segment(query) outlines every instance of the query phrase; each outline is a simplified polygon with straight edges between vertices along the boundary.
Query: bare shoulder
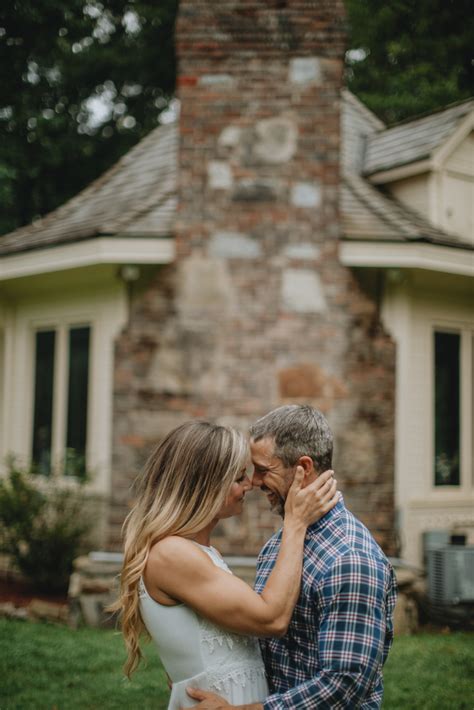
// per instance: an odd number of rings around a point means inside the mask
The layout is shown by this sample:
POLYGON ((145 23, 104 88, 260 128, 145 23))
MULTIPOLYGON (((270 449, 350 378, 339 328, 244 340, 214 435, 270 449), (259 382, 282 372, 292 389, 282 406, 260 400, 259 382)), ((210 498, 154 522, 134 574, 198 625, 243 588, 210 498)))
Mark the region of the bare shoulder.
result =
POLYGON ((182 564, 191 565, 208 561, 212 564, 208 556, 195 544, 190 540, 175 535, 171 535, 155 543, 152 547, 149 554, 149 562, 155 565, 166 565, 167 569, 178 566, 182 568, 182 564))
POLYGON ((147 588, 156 601, 161 603, 176 602, 193 603, 182 590, 193 589, 199 594, 200 585, 214 579, 218 569, 206 553, 191 541, 178 536, 169 536, 157 542, 151 548, 144 573, 144 577, 147 588))

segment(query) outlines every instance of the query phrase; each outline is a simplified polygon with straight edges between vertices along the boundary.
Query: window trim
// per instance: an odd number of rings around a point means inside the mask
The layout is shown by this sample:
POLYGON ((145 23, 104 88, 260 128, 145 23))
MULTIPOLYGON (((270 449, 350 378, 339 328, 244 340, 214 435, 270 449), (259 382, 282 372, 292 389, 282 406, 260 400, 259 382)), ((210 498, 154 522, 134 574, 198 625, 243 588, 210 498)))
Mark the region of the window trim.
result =
MULTIPOLYGON (((34 287, 25 288, 9 301, 3 313, 4 351, 4 401, 0 403, 3 414, 3 441, 0 436, 0 475, 5 474, 8 456, 12 455, 21 467, 28 468, 31 458, 33 379, 32 331, 36 328, 53 328, 60 322, 89 322, 93 330, 90 348, 90 380, 88 445, 87 458, 90 477, 85 485, 87 492, 101 496, 110 494, 112 482, 113 460, 113 445, 114 375, 116 342, 127 323, 129 306, 125 285, 112 273, 90 272, 78 273, 76 279, 59 279, 51 284, 48 277, 35 282, 34 287)), ((64 487, 77 485, 73 477, 59 477, 56 481, 64 487)))
POLYGON ((436 499, 441 497, 458 498, 474 493, 474 470, 472 433, 474 417, 474 330, 471 324, 466 321, 461 321, 436 319, 431 321, 429 331, 429 409, 430 417, 428 454, 427 483, 425 490, 429 492, 430 498, 436 499), (460 334, 460 485, 435 485, 434 474, 435 437, 435 332, 460 334))
POLYGON ((32 384, 32 405, 31 448, 30 452, 32 465, 35 472, 42 473, 42 467, 36 456, 39 452, 35 452, 37 429, 37 415, 42 407, 38 400, 41 400, 42 395, 47 394, 50 402, 50 411, 48 411, 49 439, 49 446, 48 450, 49 462, 49 472, 44 471, 44 475, 50 475, 51 469, 52 435, 54 395, 54 373, 56 361, 56 355, 57 333, 56 329, 45 329, 41 328, 35 330, 33 336, 33 361, 32 384), (40 338, 41 335, 53 335, 52 344, 53 346, 51 356, 51 390, 47 392, 42 388, 45 378, 45 374, 41 369, 45 362, 39 358, 40 338))
POLYGON ((90 327, 87 418, 86 447, 85 455, 86 463, 86 470, 90 470, 90 444, 92 409, 91 405, 92 383, 95 373, 95 366, 93 354, 94 350, 96 326, 95 320, 91 313, 77 314, 67 315, 44 319, 40 318, 29 319, 29 352, 30 350, 28 401, 29 425, 28 442, 28 459, 31 465, 33 446, 33 430, 35 359, 35 340, 37 331, 52 330, 56 331, 53 383, 53 399, 50 478, 74 478, 64 476, 63 465, 66 453, 66 442, 68 394, 68 358, 69 352, 68 341, 69 329, 76 327, 90 327))

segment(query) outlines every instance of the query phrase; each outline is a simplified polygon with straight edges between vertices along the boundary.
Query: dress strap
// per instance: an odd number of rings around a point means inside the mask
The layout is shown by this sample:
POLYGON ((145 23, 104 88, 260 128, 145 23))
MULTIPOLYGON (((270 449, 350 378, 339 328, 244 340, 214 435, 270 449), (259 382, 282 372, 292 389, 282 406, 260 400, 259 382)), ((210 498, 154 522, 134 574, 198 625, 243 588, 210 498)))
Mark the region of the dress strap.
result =
POLYGON ((191 540, 194 544, 201 548, 211 559, 216 566, 232 574, 231 570, 229 568, 220 554, 214 547, 210 546, 206 546, 199 543, 193 540, 191 540))
POLYGON ((138 584, 138 594, 140 599, 148 598, 152 599, 151 598, 145 586, 143 579, 143 577, 140 577, 138 584))

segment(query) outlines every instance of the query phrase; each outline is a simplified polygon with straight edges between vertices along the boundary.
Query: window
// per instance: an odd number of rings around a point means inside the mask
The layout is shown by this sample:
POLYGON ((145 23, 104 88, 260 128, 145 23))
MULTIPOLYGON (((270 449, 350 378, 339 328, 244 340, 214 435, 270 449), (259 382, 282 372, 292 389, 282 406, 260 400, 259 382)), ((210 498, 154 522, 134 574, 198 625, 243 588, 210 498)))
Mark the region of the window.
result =
POLYGON ((51 468, 52 422, 53 408, 53 391, 55 348, 55 338, 56 334, 54 330, 36 332, 35 342, 35 377, 34 400, 33 447, 32 455, 33 467, 36 472, 49 475, 51 468))
POLYGON ((83 477, 86 469, 90 343, 90 327, 85 325, 70 325, 52 329, 38 330, 35 334, 34 395, 33 416, 32 457, 33 471, 45 475, 54 473, 83 477))
POLYGON ((435 481, 435 486, 452 485, 459 485, 460 481, 460 335, 455 333, 435 332, 435 463, 434 467, 435 481))
POLYGON ((434 331, 433 344, 434 360, 434 419, 433 426, 434 440, 433 483, 436 488, 448 486, 466 489, 474 483, 473 441, 474 427, 474 338, 471 329, 439 329, 434 331))
POLYGON ((69 335, 69 374, 67 420, 65 474, 84 475, 86 468, 85 463, 87 423, 88 383, 89 359, 89 350, 90 328, 86 327, 70 328, 69 335))

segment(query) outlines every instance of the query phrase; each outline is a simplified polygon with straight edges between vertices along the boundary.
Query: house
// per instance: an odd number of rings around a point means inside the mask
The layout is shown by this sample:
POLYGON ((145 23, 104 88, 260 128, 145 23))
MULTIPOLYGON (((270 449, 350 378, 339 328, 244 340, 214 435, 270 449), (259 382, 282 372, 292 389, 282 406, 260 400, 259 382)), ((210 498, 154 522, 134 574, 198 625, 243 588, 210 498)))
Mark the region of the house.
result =
MULTIPOLYGON (((341 91, 344 39, 342 3, 334 2, 323 11, 277 8, 256 1, 241 14, 211 5, 201 14, 189 0, 181 1, 178 24, 180 123, 159 126, 100 178, 52 214, 0 239, 0 459, 11 453, 40 472, 69 482, 89 471, 88 489, 104 499, 99 524, 102 546, 114 550, 120 543, 120 526, 130 501, 130 484, 154 442, 187 417, 209 417, 245 429, 252 420, 282 402, 310 402, 325 412, 335 432, 337 476, 349 506, 366 522, 387 552, 421 563, 423 531, 439 528, 472 533, 474 492, 472 461, 474 326, 472 311, 474 102, 466 102, 388 129, 348 91, 341 91)), ((228 520, 220 527, 220 545, 225 552, 253 555, 277 524, 257 494, 251 496, 241 521, 228 520)))
POLYGON ((466 101, 413 120, 386 128, 353 97, 346 93, 343 115, 343 158, 344 184, 342 198, 343 239, 340 252, 341 262, 356 271, 378 301, 382 322, 396 343, 395 503, 402 555, 412 563, 420 564, 423 557, 423 533, 435 529, 464 534, 473 542, 474 480, 473 460, 474 386, 474 100, 466 101))
MULTIPOLYGON (((0 457, 3 463, 11 453, 22 466, 33 466, 38 472, 72 478, 92 471, 87 490, 107 500, 111 489, 114 357, 115 341, 127 322, 130 282, 127 277, 136 261, 145 269, 172 262, 175 252, 171 229, 176 207, 176 130, 165 129, 147 137, 107 173, 62 207, 38 222, 1 238, 0 283, 0 361, 2 376, 0 382, 0 457), (145 222, 155 217, 155 221, 148 231, 145 222)), ((105 540, 105 517, 100 524, 100 537, 105 540)))

